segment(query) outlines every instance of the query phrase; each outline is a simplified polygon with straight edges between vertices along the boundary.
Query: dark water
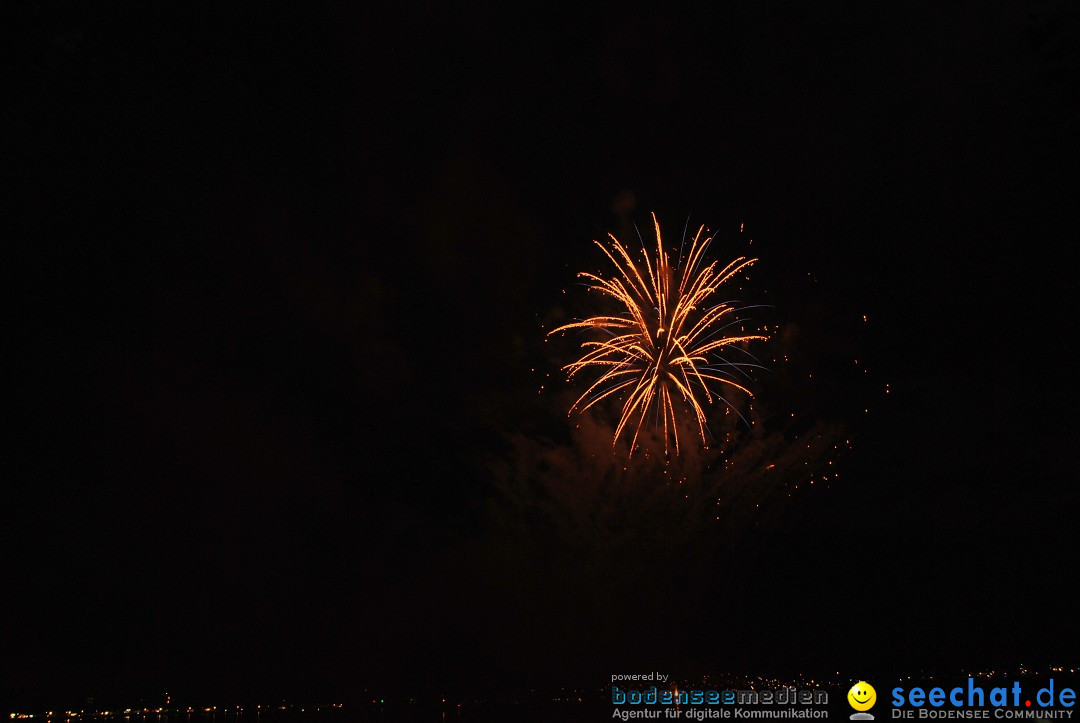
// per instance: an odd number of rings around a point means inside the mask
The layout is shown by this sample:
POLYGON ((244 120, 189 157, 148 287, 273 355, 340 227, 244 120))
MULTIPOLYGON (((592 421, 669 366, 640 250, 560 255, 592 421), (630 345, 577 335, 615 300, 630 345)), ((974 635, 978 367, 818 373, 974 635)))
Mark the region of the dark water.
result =
MULTIPOLYGON (((446 703, 413 701, 391 702, 345 706, 339 708, 317 707, 281 710, 176 713, 139 715, 82 716, 72 719, 73 723, 386 723, 490 723, 505 721, 566 721, 571 722, 610 719, 610 706, 605 707, 595 703, 587 704, 534 700, 530 701, 468 701, 460 703, 446 703)), ((65 718, 57 717, 50 720, 64 723, 65 718)), ((42 717, 36 716, 30 723, 39 723, 42 717)))

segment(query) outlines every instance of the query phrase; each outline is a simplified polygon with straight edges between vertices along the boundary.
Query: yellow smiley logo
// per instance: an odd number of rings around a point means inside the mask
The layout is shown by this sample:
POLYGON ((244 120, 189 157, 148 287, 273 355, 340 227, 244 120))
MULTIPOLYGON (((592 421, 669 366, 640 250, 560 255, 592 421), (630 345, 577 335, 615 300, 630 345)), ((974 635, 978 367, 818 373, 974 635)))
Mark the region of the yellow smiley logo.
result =
POLYGON ((873 707, 876 701, 876 691, 870 684, 864 681, 859 681, 848 691, 847 698, 849 703, 854 710, 859 711, 866 711, 873 707))

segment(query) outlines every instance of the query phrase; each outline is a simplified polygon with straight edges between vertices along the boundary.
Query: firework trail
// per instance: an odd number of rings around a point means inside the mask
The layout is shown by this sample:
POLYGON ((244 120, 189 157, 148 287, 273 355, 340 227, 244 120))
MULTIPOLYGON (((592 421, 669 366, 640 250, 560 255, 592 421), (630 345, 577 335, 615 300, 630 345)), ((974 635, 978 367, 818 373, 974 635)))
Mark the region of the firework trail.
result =
POLYGON ((670 440, 679 454, 678 413, 692 413, 698 425, 703 443, 707 443, 705 405, 718 400, 737 412, 719 390, 727 386, 753 397, 751 391, 737 381, 737 375, 749 379, 743 368, 761 366, 755 363, 730 361, 722 355, 728 348, 746 351, 735 345, 768 337, 759 334, 728 336, 723 333, 741 322, 730 301, 708 304, 721 286, 758 260, 739 256, 721 269, 716 262, 703 266, 704 255, 712 239, 701 225, 693 238, 685 263, 681 252, 674 268, 663 245, 657 217, 652 214, 656 236, 655 258, 651 259, 643 244, 642 262, 636 264, 622 243, 609 232, 611 246, 595 242, 618 271, 616 275, 606 279, 586 271, 578 274, 588 288, 616 300, 620 310, 614 314, 594 316, 555 328, 549 335, 578 328, 600 332, 581 344, 582 357, 563 367, 570 379, 581 372, 595 372, 599 375, 568 410, 582 413, 609 396, 623 400, 612 446, 629 427, 635 428, 629 449, 631 456, 647 417, 662 418, 665 454, 670 440))

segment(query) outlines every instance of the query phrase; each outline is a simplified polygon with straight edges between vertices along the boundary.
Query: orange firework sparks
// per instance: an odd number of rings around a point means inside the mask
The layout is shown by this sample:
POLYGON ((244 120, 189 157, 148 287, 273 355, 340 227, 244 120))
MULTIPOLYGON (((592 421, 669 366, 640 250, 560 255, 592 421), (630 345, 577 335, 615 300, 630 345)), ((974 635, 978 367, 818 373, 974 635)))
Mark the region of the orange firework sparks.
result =
POLYGON ((768 339, 758 334, 727 336, 723 332, 741 323, 732 302, 707 303, 723 284, 758 260, 740 256, 721 269, 716 262, 701 265, 712 236, 703 237, 704 225, 697 230, 683 265, 682 250, 674 268, 664 248, 656 215, 652 214, 656 235, 655 259, 643 250, 641 265, 635 263, 622 243, 610 233, 611 246, 595 241, 619 273, 608 279, 586 272, 579 273, 587 287, 615 300, 620 307, 618 313, 591 317, 553 329, 548 335, 573 329, 596 330, 603 338, 582 341, 582 357, 564 367, 569 379, 586 369, 600 374, 568 411, 584 412, 607 397, 622 398, 622 410, 613 440, 614 446, 625 429, 635 426, 630 451, 631 455, 651 409, 655 418, 662 418, 665 452, 670 438, 679 454, 677 407, 693 412, 704 444, 706 440, 706 415, 702 400, 711 405, 716 398, 733 409, 718 389, 725 385, 752 396, 752 392, 733 378, 737 374, 747 378, 743 367, 760 367, 753 363, 728 361, 722 353, 744 342, 768 339))

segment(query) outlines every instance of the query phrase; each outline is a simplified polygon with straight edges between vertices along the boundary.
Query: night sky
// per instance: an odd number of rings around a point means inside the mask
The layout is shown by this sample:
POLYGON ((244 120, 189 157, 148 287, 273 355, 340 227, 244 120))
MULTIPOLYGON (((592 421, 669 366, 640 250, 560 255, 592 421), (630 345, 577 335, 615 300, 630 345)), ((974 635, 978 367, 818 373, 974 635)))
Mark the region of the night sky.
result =
POLYGON ((1068 2, 887 8, 872 4, 716 4, 705 14, 633 3, 592 9, 346 5, 206 9, 169 1, 124 10, 37 3, 10 55, 4 133, 9 186, 7 341, 7 439, 0 511, 0 701, 24 705, 153 698, 166 689, 199 701, 345 696, 362 687, 399 691, 603 684, 611 673, 645 669, 787 672, 1059 663, 1077 652, 1078 383, 1076 378, 1078 10, 1068 2), (566 420, 570 388, 557 369, 574 355, 568 340, 544 341, 547 329, 590 308, 574 273, 604 269, 592 239, 649 229, 651 210, 676 242, 687 220, 717 230, 715 257, 759 256, 740 299, 770 305, 754 318, 787 331, 757 349, 771 369, 754 377, 764 433, 746 441, 785 459, 780 483, 749 473, 725 515, 708 491, 728 479, 715 466, 696 471, 684 500, 646 464, 616 479, 574 462, 591 449, 611 455, 603 417, 566 420), (845 444, 841 455, 790 457, 808 433, 845 444), (795 490, 793 479, 831 460, 841 477, 795 490))

